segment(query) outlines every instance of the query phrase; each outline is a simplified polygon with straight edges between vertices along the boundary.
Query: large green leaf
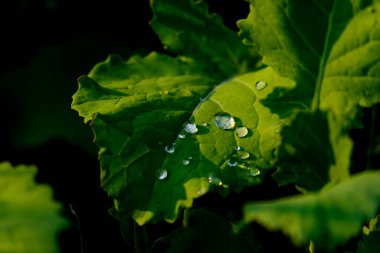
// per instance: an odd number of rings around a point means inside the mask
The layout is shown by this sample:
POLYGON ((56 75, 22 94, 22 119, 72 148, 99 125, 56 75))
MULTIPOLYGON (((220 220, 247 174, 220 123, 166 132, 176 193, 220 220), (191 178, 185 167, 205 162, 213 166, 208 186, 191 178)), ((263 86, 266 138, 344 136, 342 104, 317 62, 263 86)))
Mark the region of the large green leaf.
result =
POLYGON ((53 200, 51 188, 45 185, 36 184, 34 180, 37 169, 33 166, 20 165, 13 168, 10 163, 2 162, 0 166, 0 252, 13 253, 50 253, 59 252, 58 233, 68 225, 67 220, 60 215, 61 205, 57 202, 53 200))
POLYGON ((180 1, 174 0, 151 0, 151 5, 153 14, 152 27, 159 36, 166 49, 179 55, 187 57, 196 60, 199 64, 203 64, 206 70, 227 78, 233 75, 244 73, 257 61, 257 55, 250 49, 244 46, 236 33, 224 26, 221 17, 215 13, 209 14, 207 3, 204 1, 184 0, 180 1))
POLYGON ((96 135, 96 143, 101 147, 100 156, 102 171, 102 186, 115 200, 116 214, 121 220, 125 215, 132 216, 140 225, 152 219, 171 221, 175 220, 181 207, 190 207, 194 198, 202 196, 212 187, 224 191, 228 188, 238 191, 246 186, 260 182, 263 172, 272 166, 274 161, 274 150, 280 143, 278 131, 282 124, 279 118, 258 102, 277 86, 293 86, 292 82, 277 75, 269 68, 232 79, 219 85, 200 103, 200 96, 206 95, 216 81, 205 77, 203 72, 192 65, 166 56, 152 54, 144 58, 134 57, 125 62, 113 57, 95 67, 88 77, 82 77, 79 81, 80 87, 73 100, 73 107, 84 117, 86 122, 91 121, 96 135), (214 124, 215 114, 220 112, 230 113, 235 119, 237 125, 231 130, 222 130, 214 124), (186 120, 196 124, 198 132, 194 134, 185 133, 182 126, 186 120), (247 135, 239 138, 235 130, 239 125, 247 128, 247 135), (190 114, 199 102, 198 107, 190 114), (177 134, 184 135, 181 139, 177 134), (235 150, 238 145, 241 150, 235 150))
POLYGON ((301 196, 290 197, 274 201, 260 202, 248 204, 244 209, 245 221, 250 222, 256 221, 271 230, 282 230, 285 234, 289 235, 295 244, 299 245, 310 240, 314 242, 316 248, 323 248, 332 249, 339 245, 344 243, 351 237, 357 235, 360 231, 364 222, 374 216, 380 206, 380 187, 378 187, 380 180, 380 175, 379 171, 367 171, 354 176, 333 187, 329 187, 317 194, 308 194, 301 196))
POLYGON ((334 45, 332 49, 326 65, 321 94, 321 104, 323 107, 333 109, 337 115, 353 115, 352 111, 357 104, 364 107, 368 107, 380 102, 380 6, 379 4, 367 8, 357 14, 350 22, 344 31, 334 45))

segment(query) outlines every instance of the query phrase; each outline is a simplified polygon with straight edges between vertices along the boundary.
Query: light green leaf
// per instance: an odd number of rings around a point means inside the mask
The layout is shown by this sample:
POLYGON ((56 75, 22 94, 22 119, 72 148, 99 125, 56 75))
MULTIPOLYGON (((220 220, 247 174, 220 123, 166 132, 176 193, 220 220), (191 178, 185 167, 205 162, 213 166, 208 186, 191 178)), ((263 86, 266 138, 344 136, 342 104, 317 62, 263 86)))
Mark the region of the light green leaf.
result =
POLYGON ((153 14, 152 27, 159 36, 166 49, 179 55, 187 57, 198 62, 198 64, 203 64, 205 69, 215 75, 220 75, 225 78, 229 78, 233 75, 244 73, 254 65, 259 57, 250 49, 244 46, 236 33, 224 26, 221 17, 215 13, 209 14, 207 3, 204 1, 184 0, 180 1, 174 0, 151 0, 151 6, 153 14))
POLYGON ((363 107, 369 107, 380 101, 380 5, 379 4, 367 8, 356 15, 350 22, 333 47, 327 62, 323 82, 321 93, 321 107, 331 109, 338 115, 354 115, 352 112, 358 104, 363 107))
POLYGON ((380 205, 380 188, 378 187, 380 180, 380 175, 379 171, 367 171, 354 176, 333 187, 327 188, 316 194, 310 194, 285 198, 274 201, 260 202, 248 204, 244 210, 245 222, 251 222, 256 221, 271 230, 281 230, 291 238, 295 244, 299 245, 312 240, 317 248, 323 248, 332 249, 346 242, 349 238, 357 235, 360 231, 364 222, 375 215, 380 205))
POLYGON ((61 205, 57 202, 53 200, 51 188, 45 185, 36 184, 34 180, 37 169, 33 166, 20 165, 13 168, 8 162, 2 162, 0 166, 0 252, 15 253, 50 253, 59 252, 58 233, 68 225, 67 220, 60 215, 61 205))
POLYGON ((293 183, 300 187, 309 191, 315 191, 321 189, 329 180, 329 170, 335 163, 333 149, 330 143, 329 136, 329 125, 326 113, 318 111, 311 113, 306 113, 300 112, 290 125, 283 128, 281 132, 282 144, 279 148, 278 153, 277 171, 272 177, 282 184, 286 184, 293 183))

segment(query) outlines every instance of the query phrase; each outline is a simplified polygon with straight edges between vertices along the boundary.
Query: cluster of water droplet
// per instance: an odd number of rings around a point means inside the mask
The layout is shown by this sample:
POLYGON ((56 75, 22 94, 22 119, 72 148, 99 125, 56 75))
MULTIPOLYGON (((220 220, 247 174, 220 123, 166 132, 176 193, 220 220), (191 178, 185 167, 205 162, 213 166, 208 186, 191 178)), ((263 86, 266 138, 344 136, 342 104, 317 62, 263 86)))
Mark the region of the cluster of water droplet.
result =
MULTIPOLYGON (((226 130, 235 130, 236 136, 240 138, 244 138, 248 136, 249 132, 248 128, 244 126, 236 126, 236 122, 233 116, 226 112, 221 112, 216 114, 215 115, 214 123, 219 129, 226 130)), ((248 174, 252 176, 256 176, 260 174, 260 170, 257 168, 249 165, 244 161, 250 158, 250 153, 239 146, 235 146, 234 149, 236 153, 234 155, 227 159, 227 165, 231 167, 238 167, 243 169, 248 172, 248 174)), ((198 128, 196 124, 191 122, 187 122, 183 124, 183 129, 177 136, 178 139, 185 139, 189 133, 191 135, 198 133, 198 128)), ((213 176, 209 176, 207 181, 211 184, 219 186, 223 186, 223 182, 220 178, 213 176)), ((255 85, 255 90, 260 91, 267 87, 269 84, 264 81, 258 81, 255 85)), ((157 170, 157 178, 160 180, 167 178, 168 174, 167 170, 163 169, 157 170)), ((175 151, 175 142, 165 147, 165 152, 172 155, 175 151)), ((182 165, 188 166, 191 163, 192 157, 188 157, 182 160, 182 165)), ((206 127, 210 125, 206 122, 202 122, 199 126, 206 127)))

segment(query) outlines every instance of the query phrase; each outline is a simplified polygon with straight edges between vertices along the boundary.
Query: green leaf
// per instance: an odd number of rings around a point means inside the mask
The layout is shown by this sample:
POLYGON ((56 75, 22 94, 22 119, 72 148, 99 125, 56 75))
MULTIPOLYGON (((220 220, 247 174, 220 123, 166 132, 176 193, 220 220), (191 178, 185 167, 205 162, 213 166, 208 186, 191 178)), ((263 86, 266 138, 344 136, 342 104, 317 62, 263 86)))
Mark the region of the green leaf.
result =
POLYGON ((242 20, 238 24, 241 29, 241 34, 244 38, 246 44, 253 45, 263 57, 263 63, 271 67, 279 74, 293 80, 297 83, 296 89, 290 93, 284 92, 282 100, 295 102, 295 98, 310 105, 316 88, 317 90, 321 84, 324 71, 324 66, 330 51, 335 41, 339 37, 352 15, 352 6, 349 0, 320 1, 306 0, 296 0, 292 1, 284 0, 274 0, 264 1, 251 0, 251 12, 246 20, 242 20))
POLYGON ((143 59, 135 57, 126 62, 114 57, 94 68, 90 75, 91 79, 83 76, 79 81, 80 87, 73 100, 73 106, 87 122, 91 121, 96 135, 96 143, 101 147, 100 156, 102 171, 102 187, 115 199, 116 213, 121 221, 125 215, 133 218, 141 225, 152 219, 156 221, 165 220, 174 222, 181 207, 191 207, 193 199, 201 196, 208 192, 210 188, 226 193, 230 189, 239 191, 248 185, 256 184, 260 182, 265 171, 274 164, 274 150, 280 143, 278 131, 282 124, 278 117, 259 103, 276 86, 293 86, 292 82, 278 76, 269 68, 235 78, 221 84, 205 98, 191 115, 201 96, 207 94, 216 81, 205 76, 203 72, 189 63, 156 54, 152 54, 143 59), (248 129, 247 136, 239 138, 234 130, 221 130, 213 123, 217 112, 228 112, 236 119, 236 127, 242 125, 248 129), (183 131, 182 125, 187 121, 194 122, 197 126, 198 131, 194 136, 183 131), (174 141, 174 153, 166 153, 164 149, 172 146, 174 141), (261 90, 256 89, 257 82, 266 80, 261 90), (228 166, 229 159, 235 160, 235 166, 228 166), (177 138, 178 133, 185 134, 187 138, 177 138), (239 151, 235 150, 236 145, 240 147, 239 151), (161 172, 164 180, 159 179, 161 172))
POLYGON ((380 101, 380 9, 380 4, 367 8, 356 15, 350 22, 333 47, 327 62, 325 72, 321 94, 321 107, 332 109, 338 115, 353 115, 352 111, 355 110, 356 104, 365 107, 369 107, 380 101))
POLYGON ((204 1, 184 0, 180 1, 174 0, 152 0, 151 5, 153 16, 151 26, 159 36, 161 41, 165 46, 167 50, 196 61, 209 71, 215 75, 218 74, 225 78, 228 78, 235 74, 244 73, 255 64, 257 60, 257 56, 254 52, 243 45, 235 32, 230 30, 224 26, 221 17, 215 13, 209 14, 207 3, 204 1))
POLYGON ((13 168, 7 161, 0 164, 0 219, 0 252, 14 253, 48 253, 59 252, 58 233, 68 225, 67 220, 60 215, 61 204, 53 200, 53 194, 51 188, 45 185, 37 184, 33 181, 37 171, 34 166, 30 166, 20 165, 13 168))
POLYGON ((206 76, 200 69, 189 63, 163 55, 153 53, 144 58, 136 56, 125 62, 114 56, 99 64, 93 69, 89 75, 92 79, 84 76, 79 81, 79 91, 74 95, 72 106, 87 122, 91 121, 100 150, 101 174, 102 187, 115 199, 115 206, 120 215, 126 215, 132 217, 141 225, 151 219, 160 220, 164 219, 172 221, 176 218, 179 208, 183 206, 187 207, 191 206, 195 186, 201 186, 207 191, 207 185, 203 179, 188 177, 189 171, 176 168, 176 172, 170 170, 167 180, 160 181, 157 175, 162 169, 166 157, 165 146, 170 145, 176 138, 181 129, 184 122, 190 118, 191 112, 199 102, 201 97, 209 92, 217 81, 206 76))
POLYGON ((310 240, 314 242, 315 247, 331 249, 346 242, 351 237, 357 235, 360 231, 364 222, 375 215, 380 205, 380 188, 378 187, 380 180, 380 175, 379 171, 367 171, 354 176, 333 187, 329 187, 317 194, 310 194, 285 198, 274 201, 260 202, 248 204, 244 210, 245 222, 251 222, 256 221, 271 230, 280 230, 289 235, 297 246, 310 240))
POLYGON ((286 184, 293 183, 300 187, 309 191, 315 191, 321 189, 329 180, 329 169, 335 163, 333 149, 330 143, 329 134, 329 125, 326 113, 318 111, 311 113, 306 113, 302 112, 298 113, 296 118, 293 120, 291 125, 283 128, 281 132, 282 144, 278 151, 277 171, 272 177, 282 184, 286 184))
POLYGON ((188 210, 184 219, 184 227, 173 232, 163 238, 158 239, 153 246, 153 253, 158 252, 163 252, 163 248, 165 248, 165 252, 170 253, 183 252, 181 253, 200 252, 204 253, 213 252, 227 253, 232 252, 255 252, 259 249, 259 245, 251 239, 249 243, 243 239, 243 237, 235 232, 236 226, 223 217, 209 211, 202 209, 188 210))

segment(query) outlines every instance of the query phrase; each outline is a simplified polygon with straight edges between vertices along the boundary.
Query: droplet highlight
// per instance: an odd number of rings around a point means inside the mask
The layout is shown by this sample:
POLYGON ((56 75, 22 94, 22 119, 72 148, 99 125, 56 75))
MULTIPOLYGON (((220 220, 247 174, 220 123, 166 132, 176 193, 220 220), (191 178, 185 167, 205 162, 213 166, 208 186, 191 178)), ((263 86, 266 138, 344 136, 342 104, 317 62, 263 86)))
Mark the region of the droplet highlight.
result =
POLYGON ((249 129, 243 126, 239 126, 241 127, 237 127, 235 131, 236 135, 241 138, 243 138, 247 136, 249 131, 247 130, 249 129))
POLYGON ((210 176, 208 177, 208 181, 210 184, 219 185, 217 186, 222 186, 223 184, 221 179, 216 177, 210 176))
POLYGON ((188 123, 188 122, 184 124, 184 131, 191 134, 194 134, 198 132, 198 128, 197 128, 196 124, 192 123, 188 123))
POLYGON ((186 134, 184 133, 179 133, 177 136, 177 138, 181 139, 185 139, 186 138, 186 134))
POLYGON ((168 174, 167 170, 163 169, 165 170, 160 170, 157 172, 157 176, 159 180, 165 180, 163 179, 167 178, 168 174))
POLYGON ((214 122, 217 127, 221 129, 226 130, 233 129, 235 126, 235 121, 233 117, 229 114, 224 112, 223 113, 219 113, 215 115, 215 119, 214 122))
POLYGON ((164 148, 167 153, 172 154, 175 152, 175 146, 173 145, 166 145, 168 146, 164 146, 166 147, 164 148))
POLYGON ((257 168, 248 168, 249 172, 249 175, 252 176, 257 176, 261 174, 260 170, 257 168))
POLYGON ((250 153, 248 151, 244 151, 240 150, 239 152, 238 150, 239 157, 244 160, 249 158, 250 157, 250 153))
POLYGON ((190 164, 191 163, 191 159, 187 158, 188 159, 184 159, 182 162, 183 166, 184 164, 185 166, 190 164))
POLYGON ((240 146, 236 146, 235 145, 234 150, 238 151, 242 149, 241 148, 240 146))
POLYGON ((227 165, 231 167, 234 167, 238 165, 238 159, 237 159, 233 157, 229 158, 227 161, 227 165))
POLYGON ((208 123, 204 122, 203 123, 202 121, 201 126, 205 127, 208 126, 208 123))
POLYGON ((266 82, 261 80, 262 81, 258 81, 255 86, 255 87, 257 91, 261 91, 262 90, 268 86, 268 82, 267 84, 266 82))

